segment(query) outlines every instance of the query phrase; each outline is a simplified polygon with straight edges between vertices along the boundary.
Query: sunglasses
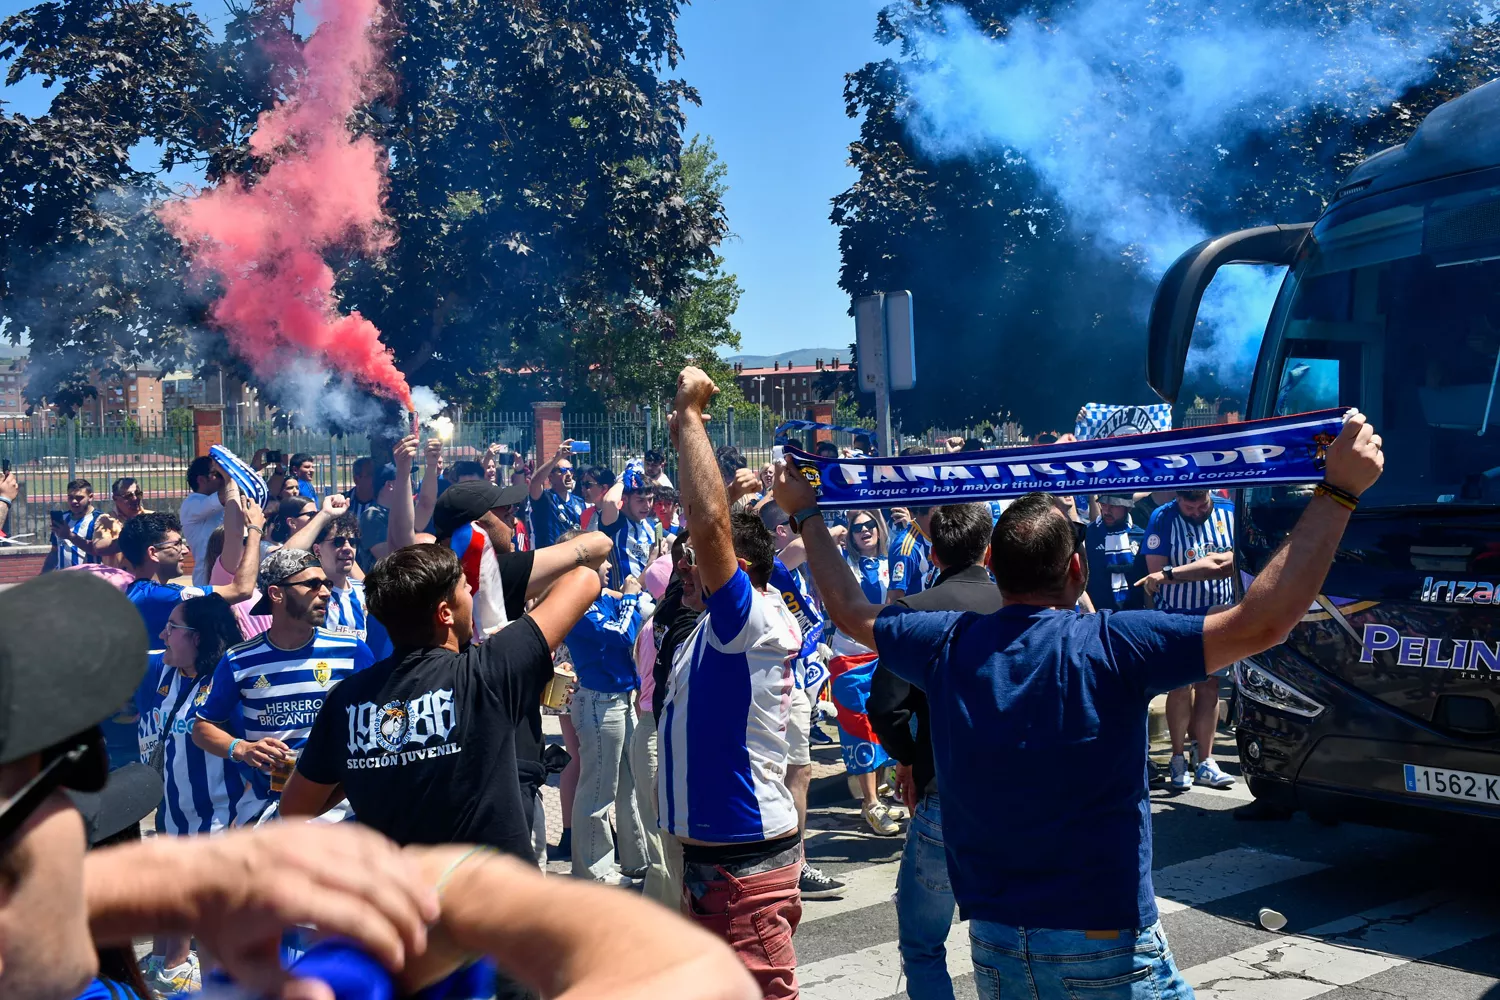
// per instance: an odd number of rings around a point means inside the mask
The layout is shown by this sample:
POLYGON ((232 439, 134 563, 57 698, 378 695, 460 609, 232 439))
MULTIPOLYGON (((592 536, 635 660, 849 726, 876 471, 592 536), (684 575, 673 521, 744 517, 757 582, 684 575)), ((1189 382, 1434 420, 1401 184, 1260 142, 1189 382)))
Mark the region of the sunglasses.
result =
POLYGON ((1075 538, 1075 551, 1081 552, 1086 549, 1088 526, 1085 522, 1079 521, 1070 521, 1075 538))
POLYGON ((0 844, 7 843, 58 788, 65 788, 85 792, 98 791, 104 787, 108 776, 108 754, 101 730, 96 727, 55 747, 43 752, 41 770, 13 795, 0 805, 0 844))
POLYGON ((346 546, 358 548, 358 539, 352 536, 337 535, 324 540, 325 544, 330 544, 335 548, 342 548, 346 546))
POLYGON ((332 589, 330 582, 325 578, 320 579, 299 581, 286 581, 276 585, 283 587, 306 587, 314 589, 312 590, 332 589))
POLYGON ((875 523, 868 521, 854 523, 851 527, 852 531, 861 533, 868 532, 876 532, 876 528, 875 523))
POLYGON ((140 500, 142 497, 142 493, 138 491, 132 491, 113 495, 118 500, 140 500))

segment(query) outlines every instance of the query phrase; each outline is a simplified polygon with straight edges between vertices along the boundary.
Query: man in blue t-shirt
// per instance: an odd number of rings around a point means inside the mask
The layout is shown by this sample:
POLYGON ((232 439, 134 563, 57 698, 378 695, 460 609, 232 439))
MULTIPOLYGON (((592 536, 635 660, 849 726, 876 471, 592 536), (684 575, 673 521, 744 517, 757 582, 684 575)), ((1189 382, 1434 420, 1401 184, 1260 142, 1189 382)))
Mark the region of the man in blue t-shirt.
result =
MULTIPOLYGON (((1148 575, 1139 582, 1159 610, 1171 613, 1203 616, 1212 608, 1234 601, 1234 507, 1231 501, 1204 490, 1178 491, 1174 501, 1157 508, 1150 517, 1143 548, 1148 575)), ((1217 675, 1172 692, 1167 696, 1166 715, 1172 753, 1167 786, 1175 791, 1186 791, 1195 784, 1217 789, 1232 787, 1236 779, 1222 772, 1213 757, 1213 744, 1218 722, 1219 682, 1217 675), (1185 757, 1185 740, 1190 731, 1197 743, 1200 763, 1194 771, 1185 757)))
MULTIPOLYGON (((231 584, 221 586, 185 587, 171 581, 180 574, 180 564, 188 550, 177 516, 167 511, 140 514, 126 522, 118 540, 119 550, 135 580, 125 589, 126 596, 135 604, 145 623, 148 636, 160 636, 173 609, 182 601, 209 593, 217 593, 232 605, 248 599, 255 586, 256 561, 249 557, 243 558, 231 584)), ((253 542, 252 550, 257 549, 264 529, 264 515, 254 502, 240 497, 247 530, 253 542)))
POLYGON ((580 529, 587 504, 584 498, 574 493, 575 484, 572 459, 572 440, 565 440, 550 459, 540 465, 531 476, 529 486, 533 535, 533 547, 539 549, 555 544, 564 532, 580 529))
MULTIPOLYGON (((1090 983, 1119 982, 1122 998, 1188 994, 1158 919, 1151 877, 1151 823, 1146 769, 1147 703, 1155 693, 1174 689, 1268 647, 1296 626, 1320 589, 1354 505, 1327 491, 1316 496, 1239 605, 1198 616, 1151 611, 1080 613, 1074 609, 1089 577, 1083 524, 1066 518, 1044 494, 1031 494, 1010 505, 993 531, 989 565, 1005 604, 994 614, 914 611, 867 602, 816 508, 817 494, 795 468, 782 467, 776 487, 777 502, 794 513, 820 595, 838 629, 879 652, 883 666, 928 692, 934 759, 950 878, 961 919, 968 919, 981 1000, 998 1000, 1000 982, 1030 982, 1041 995, 1067 995, 1083 968, 1090 983), (1088 793, 1058 775, 1088 775, 1088 793)), ((1383 465, 1381 440, 1356 412, 1327 453, 1326 482, 1340 494, 1356 497, 1376 481, 1383 465)))

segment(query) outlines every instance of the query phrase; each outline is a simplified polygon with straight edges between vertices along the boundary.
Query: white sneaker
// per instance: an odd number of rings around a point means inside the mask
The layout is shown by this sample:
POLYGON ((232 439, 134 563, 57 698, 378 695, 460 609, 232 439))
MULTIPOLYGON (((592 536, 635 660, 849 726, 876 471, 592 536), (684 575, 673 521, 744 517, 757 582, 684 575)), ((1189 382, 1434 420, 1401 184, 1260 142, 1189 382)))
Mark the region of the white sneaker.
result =
POLYGON ((165 998, 182 993, 201 991, 201 973, 197 957, 190 952, 187 961, 173 968, 166 968, 161 956, 152 955, 142 971, 148 988, 158 996, 165 998))
POLYGON ((1194 777, 1190 771, 1186 758, 1180 754, 1174 754, 1171 759, 1169 767, 1168 788, 1173 791, 1187 791, 1193 786, 1194 777))
POLYGON ((899 823, 893 819, 884 803, 877 801, 863 806, 862 813, 867 823, 875 833, 881 836, 895 836, 899 834, 901 829, 899 823))
POLYGON ((1215 789, 1226 789, 1236 784, 1236 779, 1232 776, 1223 773, 1219 768, 1215 760, 1209 758, 1200 763, 1196 770, 1194 780, 1195 784, 1202 785, 1215 789))

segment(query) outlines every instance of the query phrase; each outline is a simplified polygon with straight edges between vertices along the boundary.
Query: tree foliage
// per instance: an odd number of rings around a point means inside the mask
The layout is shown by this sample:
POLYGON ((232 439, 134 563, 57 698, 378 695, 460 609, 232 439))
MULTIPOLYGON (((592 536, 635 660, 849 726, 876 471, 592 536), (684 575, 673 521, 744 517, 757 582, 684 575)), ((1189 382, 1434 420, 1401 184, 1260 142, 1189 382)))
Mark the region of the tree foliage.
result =
MULTIPOLYGON (((1128 252, 1104 252, 1072 224, 1067 211, 1022 157, 1000 150, 955 159, 930 156, 912 139, 906 116, 912 99, 901 70, 924 57, 914 42, 920 30, 937 25, 942 4, 929 0, 894 0, 878 14, 876 36, 892 53, 847 75, 845 105, 862 130, 849 152, 859 178, 835 200, 832 219, 841 229, 842 287, 852 296, 902 287, 913 290, 918 312, 918 386, 892 398, 906 427, 978 422, 1007 410, 1029 425, 1068 426, 1081 402, 1154 402, 1144 381, 1145 323, 1153 287, 1128 252)), ((1429 79, 1357 123, 1323 111, 1288 116, 1270 108, 1218 151, 1219 167, 1182 186, 1176 208, 1210 231, 1314 218, 1349 168, 1377 149, 1404 141, 1430 109, 1495 75, 1497 34, 1492 26, 1471 26, 1461 45, 1440 54, 1429 79)), ((1037 12, 1044 20, 1068 6, 1066 0, 949 0, 967 12, 984 32, 998 39, 1022 13, 1037 12)), ((1340 22, 1369 0, 1346 0, 1311 6, 1286 1, 1281 17, 1340 22)), ((1189 10, 1193 16, 1214 17, 1218 5, 1184 6, 1185 0, 1152 0, 1153 9, 1189 10)), ((1243 384, 1208 384, 1194 387, 1209 397, 1243 392, 1243 384)), ((1182 172, 1180 163, 1162 162, 1160 170, 1182 172)))
MULTIPOLYGON (((375 321, 412 382, 433 385, 449 400, 481 406, 557 395, 595 405, 650 401, 666 391, 661 372, 688 357, 717 357, 717 347, 736 343, 730 320, 740 292, 715 251, 728 231, 723 208, 724 168, 707 142, 684 147, 682 101, 697 99, 685 82, 670 77, 681 55, 674 29, 679 0, 531 0, 525 3, 391 1, 381 30, 391 53, 381 95, 351 123, 390 150, 387 197, 397 243, 377 259, 348 254, 334 262, 344 303, 375 321)), ((59 88, 44 116, 0 115, 0 309, 11 341, 31 340, 29 398, 72 407, 88 393, 89 372, 144 362, 167 366, 228 358, 221 338, 203 326, 203 301, 188 291, 180 252, 151 214, 173 169, 194 171, 211 183, 236 174, 252 184, 259 168, 246 145, 258 115, 297 82, 301 47, 294 0, 237 0, 221 38, 215 38, 187 5, 136 0, 69 0, 30 7, 0 24, 0 59, 10 58, 9 83, 33 76, 59 88)))

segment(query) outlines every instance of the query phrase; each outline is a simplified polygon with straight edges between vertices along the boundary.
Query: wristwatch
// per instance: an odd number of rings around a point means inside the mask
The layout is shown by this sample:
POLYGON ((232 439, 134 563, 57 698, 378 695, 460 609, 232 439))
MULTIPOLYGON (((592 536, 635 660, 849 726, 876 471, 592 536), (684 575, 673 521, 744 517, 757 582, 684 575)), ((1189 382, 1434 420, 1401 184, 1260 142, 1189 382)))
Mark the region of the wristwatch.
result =
POLYGON ((1162 572, 1164 578, 1169 581, 1173 581, 1175 578, 1174 571, 1174 567, 1170 566, 1163 567, 1162 572))
POLYGON ((814 506, 797 512, 791 515, 789 521, 791 529, 794 534, 800 534, 801 529, 804 522, 814 516, 821 516, 822 512, 818 507, 814 506))

